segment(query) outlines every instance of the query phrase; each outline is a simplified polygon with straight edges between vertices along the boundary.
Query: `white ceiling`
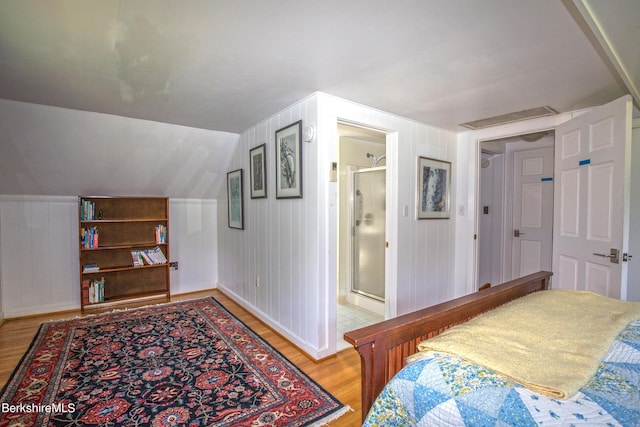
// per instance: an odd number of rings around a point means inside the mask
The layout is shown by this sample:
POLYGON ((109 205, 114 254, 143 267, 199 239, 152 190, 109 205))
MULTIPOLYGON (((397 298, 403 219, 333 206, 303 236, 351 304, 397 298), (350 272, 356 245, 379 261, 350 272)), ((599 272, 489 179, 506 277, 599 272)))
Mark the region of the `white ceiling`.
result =
POLYGON ((562 112, 604 104, 629 92, 639 105, 640 55, 640 0, 129 0, 0 0, 0 194, 58 195, 103 194, 162 195, 174 198, 217 198, 224 188, 226 173, 240 133, 312 93, 320 91, 435 126, 456 131, 465 130, 458 124, 543 106, 562 112))
POLYGON ((605 103, 630 92, 637 103, 640 72, 640 2, 636 0, 575 0, 519 0, 269 0, 89 0, 1 0, 0 5, 0 98, 102 113, 213 130, 238 133, 313 92, 321 91, 429 124, 458 131, 460 123, 545 105, 562 112, 605 103), (603 40, 613 46, 615 57, 609 47, 599 48, 603 40))

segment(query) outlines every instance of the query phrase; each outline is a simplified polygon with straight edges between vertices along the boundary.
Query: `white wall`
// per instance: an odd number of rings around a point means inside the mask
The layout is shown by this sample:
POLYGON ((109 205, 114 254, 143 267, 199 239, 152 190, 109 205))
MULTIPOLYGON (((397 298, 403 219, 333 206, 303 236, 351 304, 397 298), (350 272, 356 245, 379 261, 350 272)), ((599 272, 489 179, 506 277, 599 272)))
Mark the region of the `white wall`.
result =
POLYGON ((338 187, 336 182, 330 182, 330 164, 338 158, 337 120, 364 125, 389 132, 392 136, 387 149, 387 192, 395 223, 387 226, 390 243, 388 277, 394 288, 386 303, 399 314, 453 297, 455 213, 449 220, 419 221, 415 220, 415 203, 417 180, 417 156, 421 155, 455 162, 456 152, 455 134, 324 94, 316 93, 243 132, 229 170, 243 168, 245 172, 245 230, 228 229, 227 224, 226 192, 220 195, 218 208, 219 230, 219 287, 315 358, 321 358, 334 353, 336 346, 336 310, 338 270, 338 187), (316 136, 311 143, 303 143, 304 195, 302 199, 276 200, 274 190, 274 134, 276 130, 300 119, 316 128, 316 136), (267 177, 268 199, 249 199, 247 175, 250 148, 267 143, 267 177), (406 204, 408 217, 401 216, 406 204), (260 287, 256 287, 256 276, 260 281, 260 287))
MULTIPOLYGON (((2 312, 6 318, 80 308, 79 282, 77 197, 59 196, 19 196, 1 195, 0 203, 0 272, 2 312)), ((170 220, 169 233, 171 261, 179 261, 180 269, 171 273, 171 290, 173 294, 213 288, 217 280, 217 220, 216 202, 209 200, 178 199, 170 201, 170 220)))
POLYGON ((630 301, 640 301, 640 119, 635 119, 633 125, 631 175, 630 225, 629 248, 629 253, 634 257, 629 261, 628 274, 628 290, 627 299, 630 301))
POLYGON ((98 113, 4 100, 0 100, 0 190, 0 194, 73 196, 79 194, 161 195, 174 198, 214 199, 225 183, 225 170, 238 139, 237 134, 207 130, 98 113))
POLYGON ((242 168, 244 172, 244 230, 230 229, 228 225, 227 198, 226 190, 221 193, 218 199, 219 271, 219 287, 240 303, 309 353, 318 356, 320 348, 328 344, 320 339, 321 330, 326 321, 326 315, 321 309, 319 293, 323 280, 320 265, 326 254, 321 215, 322 208, 318 195, 318 143, 302 143, 303 199, 275 199, 275 148, 274 143, 276 130, 302 119, 304 125, 316 125, 316 97, 309 97, 249 129, 241 134, 237 149, 229 166, 229 171, 242 168), (251 199, 249 195, 249 149, 266 142, 267 199, 251 199))
POLYGON ((2 266, 1 270, 2 276, 3 310, 6 318, 79 308, 80 306, 79 277, 77 197, 51 196, 0 196, 0 233, 2 237, 0 244, 2 266))
POLYGON ((169 218, 170 222, 169 237, 171 260, 179 262, 179 269, 170 272, 171 288, 171 294, 180 294, 215 288, 218 281, 218 249, 217 200, 189 199, 169 199, 170 213, 169 218))
MULTIPOLYGON (((3 276, 2 271, 3 270, 2 265, 2 252, 1 248, 2 248, 1 244, 2 240, 2 227, 0 226, 0 324, 1 326, 4 321, 4 317, 3 298, 3 291, 2 280, 3 276)), ((2 220, 2 213, 0 208, 0 224, 1 226, 2 220)))
MULTIPOLYGON (((452 181, 451 198, 455 201, 457 191, 456 134, 451 132, 325 94, 319 93, 319 132, 331 147, 322 151, 321 171, 324 175, 321 182, 328 182, 328 164, 336 158, 335 145, 338 121, 366 126, 384 131, 390 135, 387 139, 387 206, 392 207, 386 212, 392 222, 386 225, 389 244, 387 251, 387 272, 388 291, 386 296, 387 316, 392 317, 447 300, 457 295, 453 279, 455 268, 453 261, 456 223, 458 219, 453 202, 450 220, 416 220, 417 168, 418 155, 452 162, 452 181)), ((328 227, 329 249, 333 252, 329 258, 328 276, 334 278, 336 273, 336 212, 332 207, 328 227)), ((336 190, 331 184, 325 187, 326 206, 331 206, 337 202, 336 190)), ((331 305, 335 302, 335 295, 331 295, 331 305)))

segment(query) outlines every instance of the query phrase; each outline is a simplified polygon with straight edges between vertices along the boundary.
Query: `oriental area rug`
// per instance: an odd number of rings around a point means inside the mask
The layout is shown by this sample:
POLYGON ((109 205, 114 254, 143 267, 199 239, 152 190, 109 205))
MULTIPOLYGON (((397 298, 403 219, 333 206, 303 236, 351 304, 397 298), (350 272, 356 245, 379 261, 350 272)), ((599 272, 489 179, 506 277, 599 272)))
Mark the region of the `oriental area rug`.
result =
POLYGON ((349 410, 213 298, 204 298, 42 324, 29 349, 0 394, 0 426, 181 426, 190 427, 213 426, 309 426, 324 425, 349 410))

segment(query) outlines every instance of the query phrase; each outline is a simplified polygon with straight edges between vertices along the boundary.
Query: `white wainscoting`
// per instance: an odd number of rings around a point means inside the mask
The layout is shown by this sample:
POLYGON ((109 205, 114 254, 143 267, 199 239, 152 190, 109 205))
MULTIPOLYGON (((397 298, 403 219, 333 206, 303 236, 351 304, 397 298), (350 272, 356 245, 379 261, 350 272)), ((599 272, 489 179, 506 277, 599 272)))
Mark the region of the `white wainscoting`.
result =
POLYGON ((217 230, 217 200, 189 199, 170 199, 170 220, 169 237, 171 261, 178 261, 179 269, 171 272, 171 294, 177 294, 186 293, 215 288, 218 281, 218 268, 217 247, 218 243, 217 230))
POLYGON ((2 275, 2 304, 5 318, 79 308, 80 304, 79 284, 78 229, 77 197, 39 196, 0 196, 0 234, 2 238, 0 245, 2 266, 0 270, 2 275))
MULTIPOLYGON (((14 196, 2 195, 0 199, 0 273, 2 312, 7 318, 80 308, 79 283, 78 232, 77 197, 41 196, 14 196)), ((170 199, 170 223, 169 234, 171 261, 179 261, 179 270, 171 272, 172 293, 183 293, 214 288, 217 281, 217 204, 215 200, 186 199, 170 199)))

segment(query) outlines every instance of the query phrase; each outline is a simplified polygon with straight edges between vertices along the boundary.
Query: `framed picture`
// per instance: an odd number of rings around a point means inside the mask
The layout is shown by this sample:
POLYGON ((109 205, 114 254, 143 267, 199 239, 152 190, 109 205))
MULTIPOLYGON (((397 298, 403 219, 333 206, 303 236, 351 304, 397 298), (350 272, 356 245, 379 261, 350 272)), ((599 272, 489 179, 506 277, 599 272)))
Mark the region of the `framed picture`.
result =
POLYGON ((243 210, 243 170, 241 169, 227 173, 228 210, 228 224, 229 228, 242 229, 244 228, 243 219, 244 219, 243 210))
POLYGON ((250 196, 252 199, 261 198, 267 198, 266 166, 265 149, 266 145, 263 144, 250 150, 250 196))
POLYGON ((302 198, 302 147, 301 142, 302 120, 290 125, 275 132, 276 168, 276 199, 289 198, 302 198))
POLYGON ((450 217, 450 193, 451 171, 451 162, 444 161, 423 157, 418 157, 417 219, 446 219, 450 217))

